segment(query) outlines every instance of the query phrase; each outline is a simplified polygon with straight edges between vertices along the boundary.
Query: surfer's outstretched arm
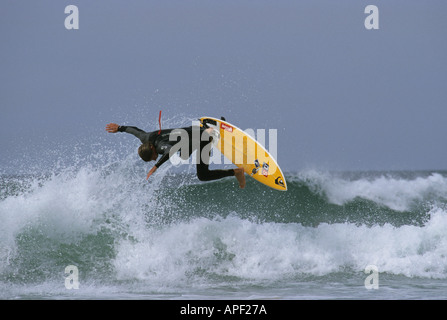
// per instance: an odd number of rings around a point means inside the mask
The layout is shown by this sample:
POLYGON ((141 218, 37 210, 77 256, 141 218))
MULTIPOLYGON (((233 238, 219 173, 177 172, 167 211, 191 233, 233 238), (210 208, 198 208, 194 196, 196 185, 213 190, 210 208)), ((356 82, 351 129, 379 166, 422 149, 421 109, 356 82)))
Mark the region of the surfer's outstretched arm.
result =
POLYGON ((110 123, 106 125, 106 131, 110 133, 114 133, 118 132, 119 125, 115 123, 110 123))
POLYGON ((110 123, 106 125, 106 129, 109 133, 124 132, 129 133, 133 135, 139 139, 142 143, 148 141, 148 137, 150 133, 148 133, 136 127, 132 126, 121 126, 115 123, 110 123))
POLYGON ((157 170, 157 166, 154 166, 149 172, 147 175, 147 179, 146 177, 147 181, 151 175, 157 170))

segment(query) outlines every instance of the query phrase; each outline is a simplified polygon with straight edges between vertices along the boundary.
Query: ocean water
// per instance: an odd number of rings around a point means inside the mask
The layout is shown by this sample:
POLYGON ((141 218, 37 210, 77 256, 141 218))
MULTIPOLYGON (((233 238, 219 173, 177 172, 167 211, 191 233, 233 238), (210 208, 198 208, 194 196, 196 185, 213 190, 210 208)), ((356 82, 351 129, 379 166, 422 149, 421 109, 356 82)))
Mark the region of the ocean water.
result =
POLYGON ((158 170, 148 182, 145 178, 149 167, 133 155, 117 160, 90 161, 91 157, 74 165, 60 164, 52 170, 29 174, 2 174, 0 180, 0 299, 227 299, 246 300, 271 299, 447 299, 447 172, 328 172, 312 170, 285 173, 289 189, 286 193, 272 190, 247 177, 247 187, 241 191, 233 177, 207 183, 196 180, 194 165, 176 168, 167 163, 158 170), (66 273, 66 267, 77 269, 72 273, 66 273))

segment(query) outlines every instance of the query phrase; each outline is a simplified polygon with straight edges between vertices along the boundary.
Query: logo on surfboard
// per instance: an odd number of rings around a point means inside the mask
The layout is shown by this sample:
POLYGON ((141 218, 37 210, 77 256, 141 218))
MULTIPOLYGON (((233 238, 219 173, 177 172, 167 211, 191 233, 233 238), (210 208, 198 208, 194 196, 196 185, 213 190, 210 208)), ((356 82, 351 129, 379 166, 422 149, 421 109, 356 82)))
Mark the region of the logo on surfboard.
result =
POLYGON ((275 184, 276 184, 282 187, 285 187, 283 179, 282 180, 281 176, 278 176, 275 180, 275 184))
MULTIPOLYGON (((251 176, 252 176, 258 172, 261 168, 260 164, 258 159, 257 158, 254 162, 255 168, 252 169, 251 176)), ((262 171, 261 171, 263 176, 268 177, 269 168, 269 164, 265 162, 264 161, 262 167, 262 171)))
POLYGON ((224 123, 221 123, 221 129, 225 129, 224 130, 229 132, 233 132, 233 127, 228 125, 224 123))
POLYGON ((254 162, 255 166, 256 167, 252 169, 252 171, 251 176, 252 176, 258 172, 260 168, 260 165, 258 160, 257 158, 254 162))
POLYGON ((262 173, 265 177, 268 177, 269 166, 268 164, 264 162, 263 164, 262 173))

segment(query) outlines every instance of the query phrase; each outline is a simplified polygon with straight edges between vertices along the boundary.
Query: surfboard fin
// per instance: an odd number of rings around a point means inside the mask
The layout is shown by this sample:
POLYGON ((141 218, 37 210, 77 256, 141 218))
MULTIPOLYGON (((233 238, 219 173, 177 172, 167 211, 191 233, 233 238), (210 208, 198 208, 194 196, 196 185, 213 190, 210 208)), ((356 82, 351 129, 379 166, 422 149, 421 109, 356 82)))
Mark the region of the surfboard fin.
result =
POLYGON ((209 128, 210 126, 211 125, 216 126, 217 124, 217 122, 213 120, 209 119, 204 119, 202 123, 205 126, 209 128))
MULTIPOLYGON (((210 127, 210 125, 216 126, 217 124, 218 123, 214 120, 208 119, 204 119, 202 122, 202 124, 203 126, 210 127)), ((221 120, 226 121, 225 116, 224 118, 222 115, 221 120)))

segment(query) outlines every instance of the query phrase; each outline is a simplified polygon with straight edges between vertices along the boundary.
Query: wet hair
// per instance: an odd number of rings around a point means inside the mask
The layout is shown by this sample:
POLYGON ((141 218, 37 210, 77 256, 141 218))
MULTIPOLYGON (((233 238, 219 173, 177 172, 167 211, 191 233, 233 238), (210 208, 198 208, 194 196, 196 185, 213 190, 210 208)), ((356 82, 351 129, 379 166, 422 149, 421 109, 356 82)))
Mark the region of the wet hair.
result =
POLYGON ((146 162, 147 162, 151 161, 152 153, 151 144, 148 142, 141 144, 139 148, 138 149, 138 153, 142 160, 143 160, 146 162))

